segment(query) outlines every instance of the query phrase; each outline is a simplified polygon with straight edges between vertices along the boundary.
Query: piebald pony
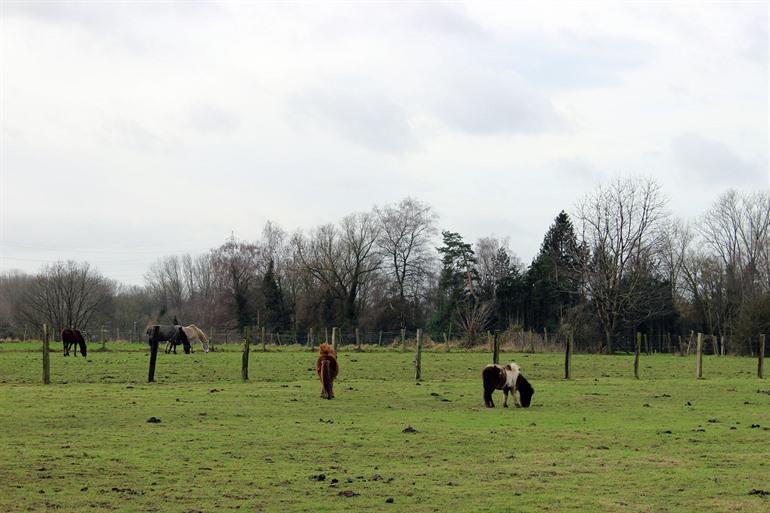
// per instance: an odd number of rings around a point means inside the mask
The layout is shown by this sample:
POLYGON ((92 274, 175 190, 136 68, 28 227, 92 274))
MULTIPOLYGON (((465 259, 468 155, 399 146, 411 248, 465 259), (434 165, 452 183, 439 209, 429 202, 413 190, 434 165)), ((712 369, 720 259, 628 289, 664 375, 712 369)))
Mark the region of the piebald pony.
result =
POLYGON ((505 398, 503 407, 508 407, 508 393, 512 394, 515 406, 529 407, 534 393, 534 389, 521 373, 519 365, 513 362, 505 365, 493 364, 488 365, 483 369, 482 374, 484 389, 484 402, 486 407, 493 408, 494 404, 492 397, 493 390, 503 390, 505 398), (516 392, 519 392, 519 401, 516 397, 516 392))

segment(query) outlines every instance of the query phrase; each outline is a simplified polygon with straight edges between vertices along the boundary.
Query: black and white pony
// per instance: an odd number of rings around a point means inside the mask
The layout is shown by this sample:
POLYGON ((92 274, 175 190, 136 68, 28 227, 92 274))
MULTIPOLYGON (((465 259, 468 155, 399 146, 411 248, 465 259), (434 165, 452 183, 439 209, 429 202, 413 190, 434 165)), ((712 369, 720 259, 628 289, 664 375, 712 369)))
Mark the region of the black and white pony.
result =
POLYGON ((176 352, 176 345, 179 343, 183 343, 185 354, 190 354, 191 350, 190 342, 182 327, 178 325, 157 325, 149 327, 146 331, 146 335, 148 336, 148 343, 151 347, 154 342, 170 342, 173 347, 174 354, 176 352))
POLYGON ((492 393, 496 390, 503 390, 505 398, 503 407, 508 407, 508 396, 509 392, 513 396, 514 404, 521 407, 529 407, 534 393, 534 389, 521 373, 518 364, 512 362, 506 365, 492 364, 488 365, 483 369, 482 374, 484 389, 484 402, 486 407, 491 408, 495 407, 492 398, 492 393), (516 397, 517 391, 519 395, 519 401, 516 397))

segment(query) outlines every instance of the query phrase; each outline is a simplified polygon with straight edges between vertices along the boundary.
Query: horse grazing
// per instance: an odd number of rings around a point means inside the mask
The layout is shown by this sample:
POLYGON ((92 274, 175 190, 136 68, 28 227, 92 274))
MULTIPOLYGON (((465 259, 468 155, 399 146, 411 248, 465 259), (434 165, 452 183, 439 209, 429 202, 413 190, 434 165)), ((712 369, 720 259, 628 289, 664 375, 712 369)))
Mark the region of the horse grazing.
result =
POLYGON ((191 345, 195 342, 200 342, 202 346, 205 354, 209 352, 209 340, 204 332, 194 324, 182 327, 182 328, 189 341, 191 345))
MULTIPOLYGON (((61 333, 61 337, 63 345, 64 356, 68 356, 72 347, 78 344, 83 357, 87 357, 87 349, 85 339, 79 330, 72 328, 64 328, 61 333)), ((73 349, 73 355, 77 357, 77 349, 73 349)))
MULTIPOLYGON (((151 345, 155 342, 170 342, 173 347, 174 354, 176 354, 176 345, 181 342, 183 344, 185 353, 189 354, 191 351, 190 343, 188 338, 181 326, 175 325, 156 325, 150 327, 146 330, 146 334, 148 337, 148 344, 151 345)), ((171 350, 167 346, 166 353, 167 353, 171 350)))
POLYGON ((511 393, 515 406, 529 407, 534 393, 534 389, 521 373, 518 364, 512 362, 503 366, 496 364, 492 364, 488 365, 483 369, 482 374, 484 389, 484 398, 485 406, 492 409, 494 405, 492 398, 492 393, 496 390, 503 390, 505 398, 503 407, 508 407, 508 394, 511 393), (516 400, 516 392, 519 392, 520 402, 516 400))
POLYGON ((321 398, 330 399, 334 399, 333 388, 333 380, 337 377, 339 369, 335 350, 328 344, 325 343, 320 345, 319 352, 319 356, 316 363, 316 370, 321 382, 321 398))

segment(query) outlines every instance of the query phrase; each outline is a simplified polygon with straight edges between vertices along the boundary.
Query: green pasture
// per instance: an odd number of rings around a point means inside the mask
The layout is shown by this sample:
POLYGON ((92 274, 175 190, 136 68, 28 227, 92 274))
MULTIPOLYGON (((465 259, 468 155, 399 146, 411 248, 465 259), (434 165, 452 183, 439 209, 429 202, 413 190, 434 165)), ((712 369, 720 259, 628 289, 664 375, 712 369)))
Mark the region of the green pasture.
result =
POLYGON ((51 344, 51 385, 42 385, 40 343, 0 343, 0 512, 60 511, 212 512, 335 512, 339 511, 448 512, 767 512, 770 504, 770 381, 756 378, 756 359, 705 356, 703 380, 695 380, 695 357, 641 356, 641 380, 633 379, 633 356, 575 355, 571 380, 564 382, 562 354, 502 354, 501 361, 517 360, 536 391, 531 409, 483 408, 480 370, 492 357, 483 352, 427 351, 422 355, 422 383, 414 384, 413 353, 390 350, 340 351, 341 374, 335 385, 336 400, 321 401, 312 353, 299 348, 252 348, 249 383, 240 380, 241 356, 236 345, 208 354, 159 355, 155 384, 146 384, 149 355, 145 345, 107 344, 107 352, 91 345, 87 358, 62 357, 59 344, 51 344))

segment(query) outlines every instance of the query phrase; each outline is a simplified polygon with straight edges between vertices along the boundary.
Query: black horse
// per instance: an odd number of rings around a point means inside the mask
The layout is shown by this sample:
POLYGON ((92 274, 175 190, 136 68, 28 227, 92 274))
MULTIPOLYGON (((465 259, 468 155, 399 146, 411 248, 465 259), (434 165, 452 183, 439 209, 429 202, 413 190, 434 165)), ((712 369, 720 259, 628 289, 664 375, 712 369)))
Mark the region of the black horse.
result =
POLYGON ((87 357, 87 349, 85 339, 79 330, 72 328, 64 328, 61 333, 61 337, 63 345, 64 356, 68 356, 72 350, 73 355, 77 356, 77 348, 73 349, 73 347, 77 344, 83 357, 87 357))
MULTIPOLYGON (((177 325, 155 325, 147 329, 146 333, 148 337, 148 344, 152 346, 153 342, 170 342, 174 352, 176 355, 176 345, 182 343, 186 354, 190 354, 191 350, 190 342, 181 326, 177 325)), ((167 354, 171 349, 167 349, 167 354)))

